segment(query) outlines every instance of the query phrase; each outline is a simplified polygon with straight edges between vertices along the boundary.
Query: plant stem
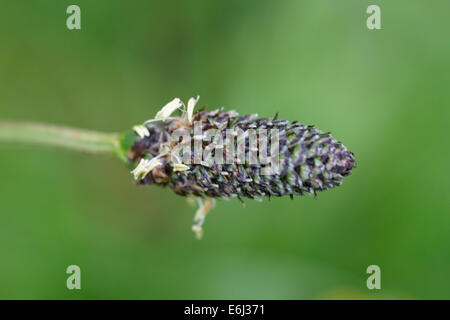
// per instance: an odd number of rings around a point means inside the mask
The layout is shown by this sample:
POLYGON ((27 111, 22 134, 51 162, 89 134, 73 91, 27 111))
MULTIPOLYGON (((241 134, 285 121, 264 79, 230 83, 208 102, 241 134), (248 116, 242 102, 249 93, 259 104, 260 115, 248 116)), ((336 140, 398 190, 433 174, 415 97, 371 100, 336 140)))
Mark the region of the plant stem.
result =
POLYGON ((83 152, 119 155, 119 134, 113 133, 105 133, 52 125, 27 122, 0 121, 0 142, 17 143, 35 144, 47 146, 59 147, 83 152))

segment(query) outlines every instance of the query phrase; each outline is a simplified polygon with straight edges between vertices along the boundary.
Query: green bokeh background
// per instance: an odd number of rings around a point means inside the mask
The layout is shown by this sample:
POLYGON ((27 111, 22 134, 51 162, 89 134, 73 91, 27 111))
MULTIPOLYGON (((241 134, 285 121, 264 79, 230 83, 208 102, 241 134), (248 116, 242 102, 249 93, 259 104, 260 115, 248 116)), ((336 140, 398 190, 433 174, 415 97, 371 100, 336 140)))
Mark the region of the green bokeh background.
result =
POLYGON ((108 0, 42 1, 0 0, 0 119, 39 121, 105 131, 124 130, 151 117, 169 100, 201 94, 200 104, 215 107, 223 106, 269 118, 279 111, 281 119, 298 120, 330 132, 354 152, 359 166, 342 186, 313 198, 283 198, 260 202, 220 201, 206 221, 204 239, 197 242, 190 229, 195 208, 168 189, 134 186, 130 173, 119 160, 33 146, 0 145, 0 298, 92 298, 209 299, 450 298, 449 118, 450 3, 446 1, 321 0, 295 1, 112 1, 108 0), (74 264, 82 267, 82 291, 66 289, 66 266, 74 264), (66 7, 72 3, 81 6, 82 30, 69 31, 66 27, 66 7), (378 4, 382 11, 382 31, 366 29, 367 5, 378 4), (381 290, 374 292, 366 289, 366 267, 373 264, 381 266, 381 290))

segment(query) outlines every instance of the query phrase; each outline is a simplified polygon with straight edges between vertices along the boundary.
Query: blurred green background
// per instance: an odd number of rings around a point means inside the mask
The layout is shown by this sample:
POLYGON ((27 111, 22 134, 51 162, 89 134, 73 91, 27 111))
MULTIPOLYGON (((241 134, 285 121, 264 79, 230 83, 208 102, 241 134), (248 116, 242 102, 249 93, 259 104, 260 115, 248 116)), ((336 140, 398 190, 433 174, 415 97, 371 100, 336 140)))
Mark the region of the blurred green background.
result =
POLYGON ((121 131, 150 118, 169 100, 201 94, 200 104, 270 117, 278 110, 282 119, 297 120, 330 132, 354 152, 359 166, 341 187, 311 197, 254 202, 247 200, 245 209, 238 201, 220 201, 206 220, 204 240, 198 242, 190 229, 195 209, 168 189, 135 186, 127 169, 114 159, 32 146, 0 145, 0 298, 84 298, 217 299, 450 298, 450 280, 449 129, 450 5, 449 1, 398 1, 330 0, 310 1, 132 1, 26 1, 0 0, 0 119, 39 121, 105 131, 121 131), (366 29, 366 7, 372 3, 382 7, 382 31, 366 29), (66 27, 66 7, 72 3, 81 6, 82 30, 69 31, 66 27), (73 264, 81 266, 82 291, 66 289, 66 266, 73 264), (366 268, 373 263, 381 267, 381 291, 366 289, 366 268))

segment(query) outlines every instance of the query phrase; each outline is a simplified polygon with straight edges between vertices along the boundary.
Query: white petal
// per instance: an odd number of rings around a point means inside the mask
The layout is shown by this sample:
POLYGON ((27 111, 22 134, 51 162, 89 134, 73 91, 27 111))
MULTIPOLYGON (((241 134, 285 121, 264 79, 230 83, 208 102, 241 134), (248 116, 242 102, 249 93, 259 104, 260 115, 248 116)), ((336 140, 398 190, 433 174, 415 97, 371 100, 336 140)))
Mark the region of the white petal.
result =
POLYGON ((166 119, 175 111, 183 105, 183 104, 179 98, 176 98, 167 104, 156 114, 155 119, 166 119))
POLYGON ((196 96, 198 97, 194 99, 193 97, 190 98, 188 102, 187 111, 188 122, 191 123, 192 123, 192 118, 194 109, 200 97, 201 96, 196 96))

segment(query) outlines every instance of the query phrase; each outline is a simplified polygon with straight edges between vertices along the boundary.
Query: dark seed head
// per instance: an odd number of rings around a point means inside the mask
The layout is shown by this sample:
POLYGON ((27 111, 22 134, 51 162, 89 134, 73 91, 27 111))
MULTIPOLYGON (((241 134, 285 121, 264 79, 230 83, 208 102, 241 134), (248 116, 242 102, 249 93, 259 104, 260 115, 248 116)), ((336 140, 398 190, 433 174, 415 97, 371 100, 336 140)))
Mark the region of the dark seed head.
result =
MULTIPOLYGON (((224 142, 226 137, 225 129, 256 130, 267 129, 267 141, 271 142, 271 129, 277 129, 279 133, 279 157, 280 169, 278 174, 266 175, 262 174, 263 170, 271 165, 268 163, 263 163, 259 155, 261 150, 259 149, 256 163, 250 163, 247 157, 244 163, 223 164, 214 162, 214 155, 219 149, 213 150, 211 165, 195 164, 193 151, 191 162, 186 164, 190 169, 182 172, 174 170, 174 165, 169 154, 160 156, 165 148, 175 149, 183 144, 182 138, 171 142, 171 135, 179 128, 186 129, 190 136, 193 150, 194 132, 193 125, 179 117, 165 122, 151 123, 146 125, 150 135, 143 137, 137 137, 129 153, 129 161, 134 165, 144 158, 150 159, 158 156, 161 163, 137 183, 141 184, 153 184, 170 187, 179 195, 188 195, 218 197, 243 197, 258 199, 263 196, 274 196, 316 194, 316 192, 339 186, 343 181, 344 177, 349 175, 356 166, 353 153, 348 151, 344 145, 333 138, 328 132, 324 133, 314 127, 277 119, 277 115, 273 118, 256 119, 256 115, 239 116, 235 111, 226 111, 219 109, 212 111, 199 111, 193 115, 193 120, 200 124, 203 132, 212 129, 220 130, 224 142)), ((233 143, 233 149, 237 148, 237 139, 243 139, 246 153, 251 149, 248 138, 238 136, 233 143)), ((226 145, 220 150, 225 158, 226 153, 231 151, 226 145)), ((210 141, 202 141, 202 147, 207 147, 210 141)), ((270 150, 270 142, 266 149, 270 150)))

